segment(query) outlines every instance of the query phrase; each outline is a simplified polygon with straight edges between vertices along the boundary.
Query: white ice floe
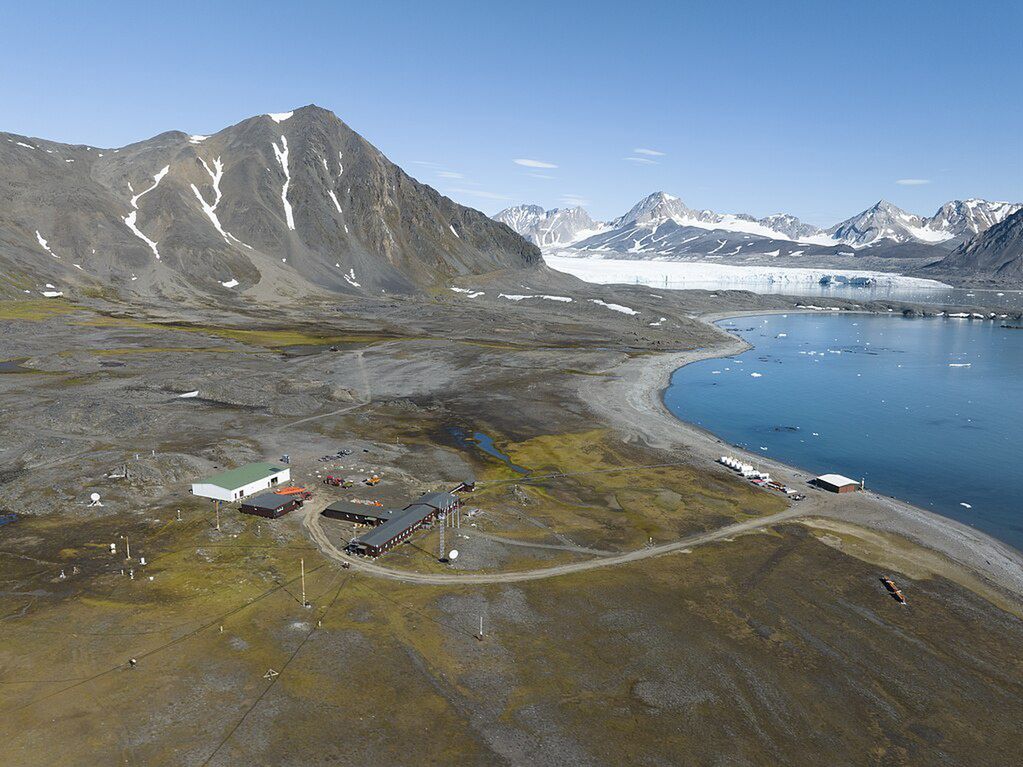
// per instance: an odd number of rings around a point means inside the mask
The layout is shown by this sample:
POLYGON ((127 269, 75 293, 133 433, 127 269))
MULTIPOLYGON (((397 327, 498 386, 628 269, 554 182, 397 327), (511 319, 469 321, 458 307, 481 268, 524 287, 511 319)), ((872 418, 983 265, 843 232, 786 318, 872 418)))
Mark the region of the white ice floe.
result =
POLYGON ((948 367, 955 368, 968 368, 972 366, 972 363, 948 363, 948 367))
MULTIPOLYGON (((149 187, 131 198, 130 203, 133 210, 123 219, 126 225, 136 236, 147 244, 153 252, 156 258, 160 258, 157 245, 158 243, 150 239, 140 231, 137 225, 138 204, 141 197, 156 189, 160 182, 166 175, 169 171, 169 165, 161 169, 154 177, 154 183, 149 187)), ((129 188, 133 190, 129 182, 129 188)))
POLYGON ((208 203, 195 184, 191 184, 191 188, 202 208, 216 230, 228 244, 236 243, 252 250, 252 248, 224 229, 216 212, 222 198, 220 185, 224 172, 224 166, 219 156, 213 161, 214 167, 212 171, 205 161, 200 158, 200 162, 211 179, 214 192, 214 200, 212 204, 208 203))
POLYGON ((600 299, 589 299, 590 302, 603 306, 614 311, 629 315, 638 315, 640 312, 625 306, 619 304, 606 302, 600 299))
POLYGON ((750 373, 751 378, 752 377, 757 378, 763 377, 763 374, 756 372, 750 373))
POLYGON ((332 189, 328 193, 331 199, 337 210, 337 212, 342 213, 342 209, 336 194, 332 189))
POLYGON ((199 390, 194 390, 189 392, 183 393, 178 396, 178 398, 196 398, 199 394, 199 390))
POLYGON ((545 295, 533 294, 535 295, 509 294, 500 293, 499 297, 514 301, 518 301, 537 298, 561 302, 571 302, 572 298, 563 296, 545 295))
POLYGON ((36 234, 37 240, 40 246, 48 253, 55 258, 61 258, 54 253, 53 253, 50 247, 49 247, 47 239, 44 238, 38 230, 34 233, 36 234))
MULTIPOLYGON (((285 211, 287 225, 290 230, 295 230, 295 226, 292 207, 287 198, 287 194, 290 184, 290 173, 288 165, 288 161, 289 151, 286 136, 281 135, 281 147, 278 147, 277 142, 272 142, 273 149, 276 157, 281 166, 285 176, 285 181, 282 188, 282 192, 281 196, 285 211)), ((291 116, 291 113, 287 113, 286 119, 291 116)))
POLYGON ((231 288, 236 287, 240 282, 236 279, 232 278, 232 279, 220 283, 223 287, 227 288, 231 288))
POLYGON ((972 509, 972 505, 968 503, 964 502, 960 502, 960 506, 967 509, 972 509))
POLYGON ((276 123, 281 123, 289 119, 293 116, 294 112, 290 110, 289 112, 275 113, 269 113, 266 115, 276 123))
POLYGON ((460 236, 453 226, 449 224, 449 228, 452 233, 455 237, 460 239, 460 236))

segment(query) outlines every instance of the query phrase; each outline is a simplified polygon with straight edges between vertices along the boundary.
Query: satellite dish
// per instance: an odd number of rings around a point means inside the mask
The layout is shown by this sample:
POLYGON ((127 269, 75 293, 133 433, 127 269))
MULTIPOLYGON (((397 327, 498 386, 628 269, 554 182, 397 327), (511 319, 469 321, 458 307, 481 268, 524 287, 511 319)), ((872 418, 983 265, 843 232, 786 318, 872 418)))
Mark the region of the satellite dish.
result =
POLYGON ((459 555, 458 549, 454 549, 449 552, 448 559, 450 561, 456 560, 459 555))
POLYGON ((93 492, 90 496, 91 503, 88 505, 93 506, 100 506, 104 505, 100 502, 100 494, 97 492, 93 492))

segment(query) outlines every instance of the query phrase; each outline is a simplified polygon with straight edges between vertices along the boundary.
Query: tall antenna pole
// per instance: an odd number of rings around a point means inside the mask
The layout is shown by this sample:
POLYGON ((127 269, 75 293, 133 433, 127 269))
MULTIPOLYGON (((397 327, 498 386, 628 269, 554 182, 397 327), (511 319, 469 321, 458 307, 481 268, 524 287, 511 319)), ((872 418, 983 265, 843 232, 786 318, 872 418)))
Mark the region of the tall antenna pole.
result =
POLYGON ((445 557, 445 534, 446 516, 442 511, 439 516, 439 560, 443 561, 445 557))
POLYGON ((131 560, 130 549, 130 545, 129 540, 127 535, 124 536, 125 541, 126 551, 126 560, 131 560))
POLYGON ((220 532, 220 520, 219 515, 220 501, 215 499, 216 521, 216 529, 220 532))
POLYGON ((304 558, 300 559, 301 575, 301 586, 302 596, 301 598, 303 607, 309 606, 306 598, 305 581, 304 562, 304 558))
POLYGON ((480 638, 482 638, 484 634, 483 625, 483 617, 484 616, 480 615, 480 629, 479 634, 480 638))

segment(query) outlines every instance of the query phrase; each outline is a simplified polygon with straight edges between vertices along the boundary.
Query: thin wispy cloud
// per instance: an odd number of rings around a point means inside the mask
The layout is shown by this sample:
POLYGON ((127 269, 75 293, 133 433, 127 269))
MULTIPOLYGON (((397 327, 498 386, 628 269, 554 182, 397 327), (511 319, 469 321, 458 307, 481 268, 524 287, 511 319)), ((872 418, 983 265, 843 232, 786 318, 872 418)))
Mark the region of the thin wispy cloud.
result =
POLYGON ((643 155, 657 157, 665 156, 666 153, 658 150, 646 148, 634 148, 632 153, 639 155, 643 155))
POLYGON ((558 168, 558 165, 551 163, 534 159, 522 158, 512 160, 514 163, 525 167, 541 169, 551 169, 558 168))
POLYGON ((931 179, 909 178, 905 178, 896 180, 896 184, 906 186, 914 186, 925 185, 931 183, 931 179))
POLYGON ((456 194, 492 200, 501 200, 503 201, 511 199, 509 196, 502 194, 484 190, 463 188, 450 188, 446 190, 449 194, 456 194))
POLYGON ((554 179, 556 177, 550 174, 534 173, 530 173, 526 174, 533 178, 548 180, 554 179))
POLYGON ((659 163, 646 157, 629 156, 629 157, 622 158, 626 161, 632 162, 636 164, 647 165, 655 165, 659 163))
POLYGON ((568 206, 585 206, 590 204, 590 200, 577 194, 563 194, 560 199, 562 203, 568 206))
POLYGON ((463 174, 458 172, 446 170, 442 170, 437 173, 438 178, 451 179, 463 179, 465 178, 463 174))

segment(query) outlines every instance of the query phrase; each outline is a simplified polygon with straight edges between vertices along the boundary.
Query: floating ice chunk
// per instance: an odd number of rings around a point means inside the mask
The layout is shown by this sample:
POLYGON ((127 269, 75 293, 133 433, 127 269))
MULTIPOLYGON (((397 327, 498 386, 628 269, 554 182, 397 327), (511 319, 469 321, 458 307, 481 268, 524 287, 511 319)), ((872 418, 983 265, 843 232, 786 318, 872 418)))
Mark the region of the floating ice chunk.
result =
POLYGON ((960 502, 960 506, 961 506, 967 509, 972 509, 972 505, 968 503, 964 502, 960 502))
POLYGON ((750 374, 751 377, 758 378, 763 377, 763 374, 756 372, 754 372, 750 374))
POLYGON ((948 366, 952 368, 968 368, 972 366, 972 363, 948 363, 948 366))

